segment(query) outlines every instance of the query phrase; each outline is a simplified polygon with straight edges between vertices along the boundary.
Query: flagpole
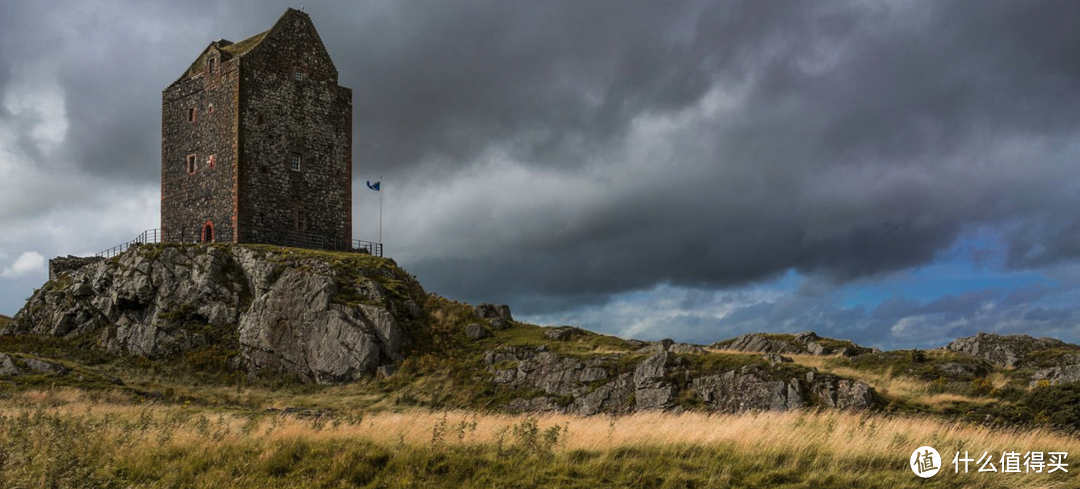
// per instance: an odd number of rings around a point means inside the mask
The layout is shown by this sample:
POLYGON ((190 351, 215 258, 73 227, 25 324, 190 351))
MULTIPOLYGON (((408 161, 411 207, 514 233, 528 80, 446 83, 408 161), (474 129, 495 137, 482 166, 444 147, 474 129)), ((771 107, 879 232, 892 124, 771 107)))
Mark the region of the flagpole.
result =
POLYGON ((379 181, 380 208, 379 231, 379 243, 382 244, 383 242, 382 226, 383 212, 383 191, 382 176, 380 176, 379 181))

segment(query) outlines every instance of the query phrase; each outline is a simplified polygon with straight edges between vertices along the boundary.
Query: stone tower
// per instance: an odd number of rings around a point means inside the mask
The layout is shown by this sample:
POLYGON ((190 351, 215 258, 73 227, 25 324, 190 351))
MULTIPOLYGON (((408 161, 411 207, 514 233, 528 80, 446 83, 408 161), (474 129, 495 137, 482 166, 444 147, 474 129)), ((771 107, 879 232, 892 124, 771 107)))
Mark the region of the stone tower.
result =
POLYGON ((345 250, 351 241, 352 167, 352 90, 338 85, 338 73, 308 14, 289 8, 269 30, 236 43, 223 40, 211 42, 178 80, 163 91, 162 116, 162 178, 161 227, 165 242, 207 242, 258 243, 345 250))

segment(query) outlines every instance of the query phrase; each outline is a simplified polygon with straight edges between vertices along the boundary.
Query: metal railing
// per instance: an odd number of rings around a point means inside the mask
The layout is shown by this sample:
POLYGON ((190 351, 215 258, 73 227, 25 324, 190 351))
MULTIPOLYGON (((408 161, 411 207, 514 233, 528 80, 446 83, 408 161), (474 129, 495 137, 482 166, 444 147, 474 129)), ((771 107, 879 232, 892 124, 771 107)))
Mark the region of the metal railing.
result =
MULTIPOLYGON (((282 246, 333 251, 339 251, 369 254, 374 256, 383 257, 383 243, 358 240, 352 240, 340 243, 330 240, 319 234, 295 231, 287 234, 282 238, 273 243, 266 243, 282 246)), ((145 244, 193 242, 197 241, 186 241, 170 235, 170 239, 166 239, 159 228, 145 231, 134 239, 98 253, 94 256, 106 258, 111 258, 124 252, 130 248, 145 244)))
POLYGON ((95 254, 96 257, 111 258, 120 254, 132 247, 147 244, 159 243, 163 241, 160 228, 143 231, 139 236, 132 240, 95 254))
POLYGON ((383 256, 383 244, 381 243, 358 240, 352 240, 350 244, 350 249, 346 251, 370 254, 371 255, 381 257, 383 256))

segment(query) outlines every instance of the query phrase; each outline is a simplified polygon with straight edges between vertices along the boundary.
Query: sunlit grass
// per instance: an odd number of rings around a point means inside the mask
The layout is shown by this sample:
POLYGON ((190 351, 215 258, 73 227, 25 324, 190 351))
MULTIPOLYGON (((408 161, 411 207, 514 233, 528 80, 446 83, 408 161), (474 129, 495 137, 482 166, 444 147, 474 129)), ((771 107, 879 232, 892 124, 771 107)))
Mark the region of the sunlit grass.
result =
POLYGON ((1053 451, 1080 452, 1080 438, 1042 429, 996 429, 927 417, 906 417, 835 411, 725 414, 651 412, 620 417, 524 416, 417 410, 343 413, 310 417, 286 416, 276 412, 221 411, 182 405, 133 403, 122 394, 61 390, 10 395, 0 401, 0 450, 7 456, 0 470, 3 487, 441 487, 891 487, 1074 487, 1075 478, 1066 474, 954 474, 948 469, 929 482, 917 479, 907 466, 908 455, 918 446, 931 445, 942 453, 947 468, 954 452, 1053 451))

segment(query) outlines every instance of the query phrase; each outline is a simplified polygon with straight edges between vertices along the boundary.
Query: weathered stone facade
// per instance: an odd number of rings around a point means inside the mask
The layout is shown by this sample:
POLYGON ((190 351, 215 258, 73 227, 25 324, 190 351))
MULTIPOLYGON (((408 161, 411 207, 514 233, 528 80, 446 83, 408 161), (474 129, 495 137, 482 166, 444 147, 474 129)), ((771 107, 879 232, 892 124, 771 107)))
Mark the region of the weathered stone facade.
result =
POLYGON ((338 85, 338 73, 308 15, 290 8, 271 29, 235 44, 221 39, 210 44, 179 80, 163 91, 162 156, 162 230, 166 242, 208 241, 275 244, 323 248, 344 248, 351 239, 352 170, 351 147, 352 90, 338 85))

